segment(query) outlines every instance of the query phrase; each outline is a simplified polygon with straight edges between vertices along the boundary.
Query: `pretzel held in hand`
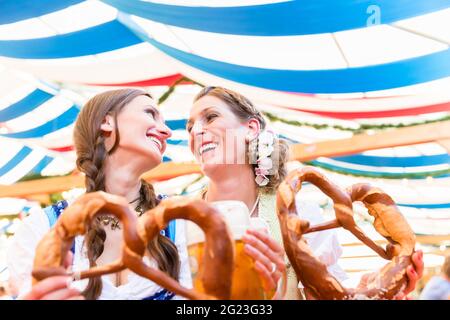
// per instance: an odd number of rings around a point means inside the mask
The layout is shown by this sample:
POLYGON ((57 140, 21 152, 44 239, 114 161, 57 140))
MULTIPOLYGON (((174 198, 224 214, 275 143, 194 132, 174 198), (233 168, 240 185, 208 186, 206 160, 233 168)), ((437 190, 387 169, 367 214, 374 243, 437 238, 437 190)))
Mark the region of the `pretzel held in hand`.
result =
POLYGON ((331 182, 317 170, 311 167, 304 168, 291 172, 279 187, 277 194, 277 210, 285 248, 289 259, 293 266, 298 278, 315 299, 353 299, 362 297, 372 299, 392 299, 406 284, 406 267, 412 264, 411 259, 415 244, 415 237, 413 232, 403 216, 398 210, 393 200, 385 193, 379 189, 366 184, 354 185, 345 192, 331 182), (345 228, 382 257, 391 261, 386 265, 374 276, 370 282, 356 289, 348 289, 343 287, 338 280, 329 273, 326 266, 317 259, 305 240, 302 236, 308 233, 330 229, 340 227, 345 228), (300 191, 302 183, 306 181, 312 183, 333 200, 336 217, 335 220, 311 227, 307 221, 298 216, 295 204, 295 194, 300 191), (387 248, 383 248, 367 237, 354 221, 352 205, 352 201, 362 201, 368 209, 370 214, 375 217, 374 226, 377 231, 389 241, 387 248))
POLYGON ((173 279, 158 278, 154 276, 155 270, 144 265, 144 268, 140 268, 129 267, 132 271, 157 283, 171 291, 190 299, 230 299, 232 284, 232 276, 234 265, 234 242, 230 231, 222 216, 217 209, 203 200, 194 200, 183 197, 164 199, 158 206, 146 212, 140 219, 138 226, 138 231, 142 240, 146 243, 156 236, 159 232, 165 228, 171 220, 180 219, 190 220, 199 226, 205 234, 205 242, 204 255, 202 260, 204 265, 203 269, 203 273, 199 276, 203 285, 204 294, 192 290, 188 290, 180 286, 178 282, 170 283, 173 279))
MULTIPOLYGON (((102 214, 111 214, 117 217, 122 223, 124 227, 124 240, 126 245, 123 246, 123 254, 125 257, 128 253, 127 246, 131 246, 132 251, 142 255, 146 252, 144 243, 140 238, 137 232, 137 219, 136 215, 129 207, 129 205, 125 198, 100 191, 97 192, 88 193, 78 198, 73 204, 66 208, 64 212, 58 219, 53 227, 41 240, 37 246, 34 260, 33 273, 33 284, 51 275, 63 275, 67 273, 63 267, 64 258, 69 251, 76 236, 85 234, 88 227, 97 215, 102 214)), ((93 276, 117 272, 125 269, 126 267, 121 260, 101 267, 94 267, 89 270, 89 276, 93 276)))
POLYGON ((117 272, 127 268, 139 275, 147 278, 170 291, 190 299, 229 299, 231 294, 231 282, 234 263, 234 248, 231 234, 221 214, 211 205, 202 200, 192 200, 185 198, 163 200, 158 206, 146 212, 139 218, 131 211, 125 198, 101 192, 96 192, 83 195, 67 208, 57 221, 55 225, 44 237, 37 246, 33 271, 33 284, 49 276, 66 273, 63 267, 63 261, 73 242, 75 236, 84 234, 89 224, 98 213, 112 214, 119 218, 124 227, 124 241, 121 259, 111 264, 91 268, 78 274, 76 278, 81 279, 117 272), (152 268, 143 262, 143 256, 147 252, 146 247, 149 241, 158 235, 161 230, 165 229, 168 223, 175 219, 183 219, 190 220, 198 225, 205 233, 206 240, 204 254, 205 271, 202 277, 204 293, 197 292, 183 287, 175 280, 159 269, 152 268))

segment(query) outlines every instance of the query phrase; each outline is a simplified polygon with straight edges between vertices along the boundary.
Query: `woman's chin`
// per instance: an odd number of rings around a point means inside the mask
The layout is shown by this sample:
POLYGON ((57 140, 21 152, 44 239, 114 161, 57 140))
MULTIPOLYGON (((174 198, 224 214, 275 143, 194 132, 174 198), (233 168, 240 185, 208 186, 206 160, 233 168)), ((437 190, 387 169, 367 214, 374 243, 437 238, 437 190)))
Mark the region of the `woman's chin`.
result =
POLYGON ((148 154, 146 158, 146 166, 148 169, 146 170, 150 170, 154 168, 159 165, 162 161, 163 157, 162 155, 156 152, 152 152, 148 154))
POLYGON ((201 163, 201 169, 203 173, 207 176, 213 175, 216 172, 222 168, 223 168, 223 164, 221 164, 216 161, 205 161, 201 163))

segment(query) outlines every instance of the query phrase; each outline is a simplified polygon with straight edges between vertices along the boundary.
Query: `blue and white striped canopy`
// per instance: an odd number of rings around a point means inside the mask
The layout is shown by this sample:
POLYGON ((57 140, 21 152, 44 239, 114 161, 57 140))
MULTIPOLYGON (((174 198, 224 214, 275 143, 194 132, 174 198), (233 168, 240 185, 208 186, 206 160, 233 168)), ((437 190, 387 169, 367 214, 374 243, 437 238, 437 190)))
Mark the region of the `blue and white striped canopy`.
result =
MULTIPOLYGON (((249 0, 214 0, 206 2, 198 0, 154 1, 120 0, 89 1, 65 0, 53 1, 3 0, 0 6, 0 184, 11 184, 28 174, 39 173, 52 175, 70 172, 74 167, 71 132, 76 116, 86 99, 105 88, 97 85, 144 85, 150 83, 168 84, 160 81, 181 73, 200 83, 220 85, 239 91, 255 101, 260 108, 285 118, 314 123, 340 124, 356 128, 362 123, 408 123, 440 118, 450 113, 450 2, 442 0, 416 1, 387 1, 316 0, 288 1, 249 0)), ((450 158, 446 150, 436 143, 378 150, 343 157, 315 159, 311 164, 332 171, 373 179, 387 179, 392 182, 411 177, 410 185, 422 185, 430 177, 448 187, 450 158)), ((198 87, 188 85, 180 88, 161 107, 174 132, 164 161, 192 161, 184 128, 189 106, 198 87)), ((350 137, 351 132, 334 129, 321 130, 272 122, 272 126, 288 141, 300 143, 350 137)), ((437 199, 424 195, 413 199, 403 196, 397 199, 400 203, 417 208, 445 208, 450 202, 447 195, 437 199)), ((158 87, 151 89, 158 95, 166 89, 158 87)))

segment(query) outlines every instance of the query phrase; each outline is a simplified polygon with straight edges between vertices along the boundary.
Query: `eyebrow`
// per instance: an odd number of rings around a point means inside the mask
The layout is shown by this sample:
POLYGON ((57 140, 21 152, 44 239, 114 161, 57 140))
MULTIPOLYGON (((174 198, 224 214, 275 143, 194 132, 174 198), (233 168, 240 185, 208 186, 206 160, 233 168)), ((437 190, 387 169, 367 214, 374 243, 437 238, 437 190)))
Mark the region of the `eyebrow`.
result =
MULTIPOLYGON (((200 113, 200 114, 204 115, 203 114, 212 109, 216 107, 212 106, 210 107, 208 107, 202 110, 200 113)), ((192 118, 189 118, 187 122, 186 127, 187 128, 190 126, 188 125, 192 125, 193 121, 192 118)))
POLYGON ((144 105, 145 109, 146 108, 150 107, 151 108, 155 111, 157 115, 160 115, 160 111, 155 107, 157 106, 151 105, 144 105))

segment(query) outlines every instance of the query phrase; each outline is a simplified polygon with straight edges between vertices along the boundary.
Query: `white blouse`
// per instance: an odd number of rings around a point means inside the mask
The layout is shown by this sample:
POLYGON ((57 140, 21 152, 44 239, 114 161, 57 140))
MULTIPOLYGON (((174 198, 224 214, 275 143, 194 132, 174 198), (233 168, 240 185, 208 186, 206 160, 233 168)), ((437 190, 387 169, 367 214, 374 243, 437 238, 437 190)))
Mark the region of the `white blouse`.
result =
MULTIPOLYGON (((305 234, 304 237, 314 254, 320 261, 326 265, 329 273, 341 282, 349 279, 345 271, 339 266, 338 261, 344 251, 338 240, 337 234, 335 230, 331 229, 318 232, 305 234)), ((325 221, 322 211, 323 211, 317 203, 313 202, 304 202, 302 197, 297 194, 296 199, 296 205, 297 211, 301 218, 309 221, 311 225, 316 225, 325 222, 325 221)), ((303 285, 299 281, 299 288, 303 288, 303 285)))
MULTIPOLYGON (((36 246, 40 240, 50 229, 48 218, 43 209, 38 208, 30 210, 30 215, 24 219, 22 223, 18 228, 8 247, 7 260, 10 277, 9 282, 10 289, 13 295, 18 296, 22 296, 31 290, 31 274, 36 246)), ((150 297, 164 288, 147 279, 139 276, 133 273, 129 273, 127 283, 117 287, 110 281, 108 275, 102 276, 103 289, 99 299, 105 299, 112 300, 116 299, 125 300, 137 300, 150 297)), ((188 288, 192 288, 192 282, 187 251, 184 220, 176 220, 175 239, 175 244, 177 247, 181 264, 179 280, 180 284, 188 288)), ((83 245, 83 236, 79 236, 75 238, 75 251, 72 269, 75 271, 85 270, 89 268, 89 261, 86 254, 86 249, 83 245)), ((88 280, 74 281, 73 286, 82 291, 87 284, 88 280)), ((145 257, 144 262, 155 267, 156 263, 145 257)), ((181 299, 183 298, 175 295, 174 299, 181 299)))

